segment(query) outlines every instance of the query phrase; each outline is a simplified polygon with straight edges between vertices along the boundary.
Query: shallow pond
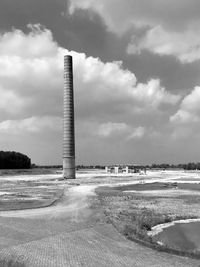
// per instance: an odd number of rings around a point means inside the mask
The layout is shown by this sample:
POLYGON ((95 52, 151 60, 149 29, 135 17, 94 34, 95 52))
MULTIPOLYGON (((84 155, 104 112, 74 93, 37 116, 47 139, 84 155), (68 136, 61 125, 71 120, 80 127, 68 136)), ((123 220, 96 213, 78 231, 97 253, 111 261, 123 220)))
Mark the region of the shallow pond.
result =
POLYGON ((173 225, 163 229, 164 230, 153 237, 154 240, 160 243, 160 242, 168 247, 178 250, 190 252, 195 252, 200 253, 200 222, 198 221, 199 222, 181 223, 177 223, 173 225))

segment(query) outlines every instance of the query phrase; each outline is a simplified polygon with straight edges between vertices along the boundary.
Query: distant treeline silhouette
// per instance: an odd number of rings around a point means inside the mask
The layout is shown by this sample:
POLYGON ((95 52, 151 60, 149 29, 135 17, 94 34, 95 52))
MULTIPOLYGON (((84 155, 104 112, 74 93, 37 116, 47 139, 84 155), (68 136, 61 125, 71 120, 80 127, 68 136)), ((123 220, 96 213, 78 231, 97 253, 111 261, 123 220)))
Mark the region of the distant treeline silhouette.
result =
MULTIPOLYGON (((200 170, 200 163, 195 163, 177 164, 166 164, 168 163, 157 164, 153 163, 155 164, 148 165, 132 164, 134 165, 128 164, 128 165, 130 169, 140 170, 141 169, 147 169, 145 170, 152 169, 160 169, 164 170, 169 169, 175 169, 194 170, 200 170)), ((86 165, 80 164, 82 165, 76 165, 76 169, 78 170, 83 169, 105 169, 106 166, 110 166, 109 164, 107 165, 86 165)), ((34 168, 38 168, 51 169, 49 168, 56 169, 62 169, 62 165, 38 165, 32 164, 31 167, 34 168)), ((123 165, 126 166, 126 164, 123 165)), ((113 166, 115 166, 114 164, 113 166)))
POLYGON ((168 169, 181 168, 179 169, 192 170, 200 170, 200 163, 188 163, 184 164, 153 164, 149 167, 154 168, 168 169))
POLYGON ((31 168, 31 159, 27 156, 21 153, 12 151, 0 151, 0 169, 26 169, 31 168))
MULTIPOLYGON (((168 163, 157 164, 153 163, 155 164, 148 165, 132 164, 134 165, 128 164, 128 165, 130 169, 164 169, 162 170, 169 169, 176 169, 193 170, 200 170, 200 163, 194 163, 176 164, 166 164, 168 163)), ((90 166, 84 165, 77 165, 77 169, 92 169, 90 168, 104 169, 105 167, 105 165, 88 165, 90 166)), ((126 165, 125 163, 124 167, 126 165)), ((108 165, 109 167, 109 164, 108 165)))

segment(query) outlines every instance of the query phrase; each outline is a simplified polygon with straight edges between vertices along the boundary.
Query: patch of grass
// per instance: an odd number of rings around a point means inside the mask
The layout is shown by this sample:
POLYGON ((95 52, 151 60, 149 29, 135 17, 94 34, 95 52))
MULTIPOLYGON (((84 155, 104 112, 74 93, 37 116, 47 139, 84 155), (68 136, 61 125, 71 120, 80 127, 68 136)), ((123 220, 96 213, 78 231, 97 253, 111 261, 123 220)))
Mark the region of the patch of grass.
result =
MULTIPOLYGON (((105 218, 105 221, 112 224, 116 229, 129 239, 160 250, 174 253, 180 255, 187 255, 193 257, 200 257, 197 255, 191 254, 185 251, 174 251, 173 249, 163 246, 158 245, 154 239, 147 234, 155 225, 166 223, 176 220, 192 218, 197 218, 199 213, 197 211, 194 204, 196 196, 179 196, 172 198, 167 198, 164 194, 160 196, 153 195, 149 196, 145 194, 131 193, 125 193, 118 189, 118 187, 99 187, 96 191, 99 200, 100 206, 105 218)), ((150 188, 154 190, 156 186, 160 187, 162 185, 154 183, 153 185, 138 185, 137 189, 142 191, 143 190, 142 186, 149 190, 150 188)), ((136 186, 132 184, 131 189, 135 190, 136 186)))
POLYGON ((152 238, 147 235, 147 232, 151 230, 152 227, 158 224, 160 224, 170 222, 174 220, 174 216, 166 215, 153 212, 155 211, 149 210, 144 208, 144 209, 139 210, 135 209, 123 209, 125 210, 117 209, 119 210, 106 209, 104 213, 107 218, 107 221, 110 222, 115 225, 116 228, 124 235, 128 238, 130 239, 137 238, 148 241, 153 241, 150 239, 152 238))
MULTIPOLYGON (((137 184, 130 184, 126 185, 118 186, 113 187, 112 190, 123 191, 129 191, 133 190, 137 191, 156 190, 165 190, 177 188, 177 189, 192 190, 199 191, 200 189, 200 182, 199 184, 183 183, 178 183, 176 182, 172 183, 154 182, 155 183, 137 184)), ((106 189, 105 187, 104 189, 106 189)))
POLYGON ((120 191, 129 191, 133 190, 138 191, 155 190, 164 190, 172 188, 173 188, 178 185, 177 184, 167 183, 153 182, 155 183, 138 184, 130 184, 121 186, 117 186, 112 189, 114 189, 120 191))
POLYGON ((200 196, 196 195, 186 195, 184 196, 180 196, 177 198, 182 199, 183 199, 185 203, 186 204, 190 205, 195 204, 199 204, 200 202, 200 196))

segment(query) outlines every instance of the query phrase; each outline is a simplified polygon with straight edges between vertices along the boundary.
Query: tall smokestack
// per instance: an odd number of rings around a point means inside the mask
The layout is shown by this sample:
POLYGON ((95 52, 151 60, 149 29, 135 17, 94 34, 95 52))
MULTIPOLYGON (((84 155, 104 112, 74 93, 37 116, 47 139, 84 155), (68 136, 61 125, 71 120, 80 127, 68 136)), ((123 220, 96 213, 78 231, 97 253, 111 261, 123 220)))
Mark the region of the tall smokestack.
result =
POLYGON ((64 58, 64 107, 63 128, 63 177, 67 179, 75 179, 75 140, 74 119, 74 104, 73 83, 73 65, 72 56, 68 55, 67 54, 64 58))

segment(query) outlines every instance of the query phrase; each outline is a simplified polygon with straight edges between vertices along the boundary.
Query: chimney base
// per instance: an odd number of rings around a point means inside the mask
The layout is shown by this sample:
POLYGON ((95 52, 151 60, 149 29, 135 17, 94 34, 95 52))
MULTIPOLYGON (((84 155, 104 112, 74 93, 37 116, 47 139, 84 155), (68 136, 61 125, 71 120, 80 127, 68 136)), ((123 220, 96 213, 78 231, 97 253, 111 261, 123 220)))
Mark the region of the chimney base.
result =
POLYGON ((73 179, 77 178, 75 176, 76 169, 75 171, 75 158, 63 158, 63 178, 66 179, 73 179))

